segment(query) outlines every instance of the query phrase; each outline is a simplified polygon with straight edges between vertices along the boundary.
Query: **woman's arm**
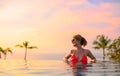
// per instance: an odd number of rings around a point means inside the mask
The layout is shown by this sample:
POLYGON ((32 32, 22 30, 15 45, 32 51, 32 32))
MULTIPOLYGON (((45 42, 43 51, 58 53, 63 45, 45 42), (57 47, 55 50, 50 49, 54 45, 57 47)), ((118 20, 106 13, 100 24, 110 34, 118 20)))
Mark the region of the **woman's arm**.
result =
POLYGON ((88 54, 87 54, 90 59, 91 57, 91 63, 95 63, 96 61, 96 59, 93 55, 90 50, 88 50, 88 54))
POLYGON ((69 61, 68 60, 71 56, 71 54, 69 52, 68 55, 67 53, 63 59, 64 61, 68 63, 69 61))
POLYGON ((63 60, 68 63, 69 61, 67 60, 71 57, 71 53, 74 51, 72 49, 69 53, 64 56, 63 60))

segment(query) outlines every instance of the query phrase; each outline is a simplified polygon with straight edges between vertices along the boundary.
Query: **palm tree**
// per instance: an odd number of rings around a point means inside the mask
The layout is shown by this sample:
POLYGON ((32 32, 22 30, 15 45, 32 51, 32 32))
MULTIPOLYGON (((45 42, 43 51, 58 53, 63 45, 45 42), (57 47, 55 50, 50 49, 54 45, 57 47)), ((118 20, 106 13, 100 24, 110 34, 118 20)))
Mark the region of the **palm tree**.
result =
POLYGON ((4 48, 4 55, 5 55, 4 59, 6 60, 7 54, 8 52, 12 53, 12 50, 10 48, 6 48, 5 50, 4 48))
POLYGON ((107 49, 108 45, 111 40, 109 39, 107 39, 109 38, 104 36, 104 35, 99 35, 95 38, 97 39, 93 42, 93 45, 96 45, 92 48, 97 49, 102 49, 103 51, 103 61, 105 61, 105 49, 107 49))
POLYGON ((27 54, 27 49, 29 49, 38 48, 35 46, 29 46, 29 42, 28 41, 24 41, 23 44, 17 44, 16 47, 25 48, 25 53, 24 60, 26 60, 27 54))
POLYGON ((109 54, 110 59, 112 59, 118 62, 120 62, 120 35, 118 38, 113 40, 113 42, 109 45, 108 49, 109 51, 108 56, 109 54))
POLYGON ((12 53, 12 50, 10 48, 2 49, 0 46, 0 51, 4 54, 4 58, 6 61, 7 54, 8 52, 12 53))

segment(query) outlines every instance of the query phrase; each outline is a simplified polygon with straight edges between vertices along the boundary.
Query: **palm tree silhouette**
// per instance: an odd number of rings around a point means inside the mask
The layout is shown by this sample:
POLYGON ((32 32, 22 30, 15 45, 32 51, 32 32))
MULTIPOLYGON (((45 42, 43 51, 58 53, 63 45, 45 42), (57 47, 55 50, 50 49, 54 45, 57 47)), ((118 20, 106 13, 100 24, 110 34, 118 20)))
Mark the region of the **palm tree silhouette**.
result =
POLYGON ((96 45, 92 48, 97 49, 103 49, 103 61, 105 61, 105 49, 108 48, 108 44, 111 40, 107 38, 109 37, 105 37, 104 35, 99 35, 95 38, 97 39, 93 42, 93 45, 96 45))
POLYGON ((12 53, 12 50, 10 48, 2 49, 0 46, 0 51, 4 54, 4 58, 6 61, 7 54, 8 52, 12 53))
POLYGON ((5 55, 4 59, 6 60, 7 54, 8 52, 12 53, 12 50, 10 48, 6 48, 5 50, 4 48, 4 55, 5 55))
POLYGON ((17 44, 16 47, 25 48, 25 53, 24 60, 26 60, 27 56, 27 50, 30 49, 38 48, 35 46, 29 46, 29 42, 28 41, 24 41, 23 44, 17 44))

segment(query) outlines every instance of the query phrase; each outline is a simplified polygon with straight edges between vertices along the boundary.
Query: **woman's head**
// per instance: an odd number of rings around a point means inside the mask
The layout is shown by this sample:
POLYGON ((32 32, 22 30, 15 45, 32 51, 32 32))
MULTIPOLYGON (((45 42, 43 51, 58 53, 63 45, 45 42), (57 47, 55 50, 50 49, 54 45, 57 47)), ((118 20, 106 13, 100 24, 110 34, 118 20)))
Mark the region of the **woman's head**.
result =
POLYGON ((73 38, 72 42, 73 44, 75 40, 79 41, 79 42, 82 46, 86 46, 87 44, 87 42, 85 38, 78 34, 76 35, 74 35, 73 38))

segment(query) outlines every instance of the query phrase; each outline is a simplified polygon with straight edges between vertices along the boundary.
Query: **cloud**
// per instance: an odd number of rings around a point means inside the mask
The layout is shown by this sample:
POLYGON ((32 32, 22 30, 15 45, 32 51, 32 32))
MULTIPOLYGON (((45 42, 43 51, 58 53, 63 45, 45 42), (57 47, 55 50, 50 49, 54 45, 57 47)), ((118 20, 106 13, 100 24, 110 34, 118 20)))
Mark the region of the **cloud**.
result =
MULTIPOLYGON (((38 46, 40 51, 51 52, 51 53, 56 52, 65 52, 65 50, 69 50, 72 47, 71 42, 72 36, 79 33, 87 39, 88 43, 92 43, 96 36, 100 34, 104 34, 109 37, 113 39, 118 36, 119 36, 120 22, 119 23, 120 17, 119 11, 120 7, 119 2, 116 1, 118 0, 113 0, 114 2, 110 1, 98 0, 52 0, 10 0, 12 1, 5 0, 1 0, 3 1, 0 5, 0 23, 1 45, 8 46, 16 45, 14 44, 17 42, 21 42, 25 40, 27 40, 33 43, 38 46)), ((91 49, 92 44, 91 44, 87 46, 91 49)))
POLYGON ((98 6, 105 3, 112 3, 110 4, 116 3, 120 3, 120 0, 88 0, 88 2, 94 5, 98 6))
POLYGON ((104 2, 115 3, 120 3, 120 0, 103 0, 104 2))
POLYGON ((88 2, 94 5, 98 5, 97 6, 101 4, 103 1, 101 0, 88 0, 88 2))
MULTIPOLYGON (((42 1, 40 0, 36 0, 32 1, 26 0, 16 0, 18 1, 12 0, 14 1, 4 3, 4 7, 0 7, 3 9, 0 9, 0 23, 3 29, 4 28, 21 29, 21 30, 24 28, 29 28, 36 29, 36 28, 41 32, 53 33, 56 32, 58 33, 64 31, 65 32, 74 32, 72 31, 81 32, 81 29, 83 33, 86 30, 90 33, 94 35, 95 31, 103 29, 109 30, 111 29, 107 27, 117 26, 119 26, 120 22, 119 24, 120 17, 118 15, 120 14, 116 12, 119 12, 119 4, 115 5, 114 3, 99 1, 97 2, 103 2, 98 6, 96 6, 90 3, 86 0, 65 0, 67 1, 60 0, 62 1, 54 0, 53 1, 47 0, 42 1), (89 28, 89 29, 86 28, 90 27, 89 28), (93 32, 91 31, 92 29, 93 31, 93 32), (62 28, 62 31, 61 30, 62 28)), ((114 27, 116 28, 118 27, 114 27)))

